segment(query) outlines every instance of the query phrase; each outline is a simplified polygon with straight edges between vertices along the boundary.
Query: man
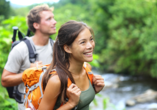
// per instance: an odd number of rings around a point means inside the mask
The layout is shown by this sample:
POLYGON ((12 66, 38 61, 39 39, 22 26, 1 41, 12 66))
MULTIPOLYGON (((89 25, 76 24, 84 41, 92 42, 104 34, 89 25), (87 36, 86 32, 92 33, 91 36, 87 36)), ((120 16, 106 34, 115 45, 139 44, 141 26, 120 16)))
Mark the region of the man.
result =
MULTIPOLYGON (((52 46, 49 39, 50 35, 56 33, 56 29, 55 26, 57 22, 55 21, 54 16, 52 12, 53 10, 46 5, 41 5, 33 8, 29 13, 27 17, 27 23, 29 28, 33 33, 34 31, 34 36, 33 36, 29 38, 31 45, 34 45, 37 53, 38 53, 37 59, 36 63, 30 63, 29 58, 29 53, 27 45, 26 46, 25 42, 22 42, 15 46, 11 51, 8 57, 8 60, 5 66, 3 71, 2 78, 1 82, 4 87, 18 86, 18 90, 23 93, 24 93, 24 85, 22 81, 22 74, 25 69, 36 66, 36 64, 40 65, 44 64, 43 65, 51 63, 52 59, 52 46)), ((24 108, 23 104, 18 104, 18 110, 23 110, 26 108, 24 108)))

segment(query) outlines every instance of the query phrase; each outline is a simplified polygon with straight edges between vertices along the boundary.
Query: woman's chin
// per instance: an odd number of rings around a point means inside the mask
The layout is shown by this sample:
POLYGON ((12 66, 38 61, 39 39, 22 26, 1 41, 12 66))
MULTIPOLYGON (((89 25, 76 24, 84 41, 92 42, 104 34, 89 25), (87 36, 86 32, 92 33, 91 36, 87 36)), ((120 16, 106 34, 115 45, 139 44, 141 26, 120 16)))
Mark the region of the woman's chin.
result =
POLYGON ((92 62, 93 61, 93 57, 92 59, 89 59, 84 62, 92 62))

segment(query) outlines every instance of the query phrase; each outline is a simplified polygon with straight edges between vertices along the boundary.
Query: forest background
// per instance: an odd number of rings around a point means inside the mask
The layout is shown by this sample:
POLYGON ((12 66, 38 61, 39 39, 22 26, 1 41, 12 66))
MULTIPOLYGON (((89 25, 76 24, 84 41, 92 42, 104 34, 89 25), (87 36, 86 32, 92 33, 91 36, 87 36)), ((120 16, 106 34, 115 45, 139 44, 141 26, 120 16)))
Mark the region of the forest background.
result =
MULTIPOLYGON (((56 27, 57 31, 61 25, 69 20, 73 20, 82 21, 88 24, 94 30, 95 34, 95 39, 96 45, 94 53, 94 61, 90 64, 93 66, 104 72, 121 74, 134 75, 139 75, 157 78, 157 24, 157 0, 61 0, 56 3, 47 3, 50 7, 54 7, 54 13, 57 23, 56 27)), ((10 4, 7 0, 1 0, 0 3, 0 75, 2 72, 5 64, 7 60, 8 54, 10 51, 13 32, 12 27, 17 26, 25 35, 28 28, 26 22, 26 17, 30 9, 39 4, 34 4, 29 6, 21 7, 14 6, 10 4)), ((3 87, 0 86, 0 107, 8 107, 14 109, 13 100, 9 99, 7 94, 3 87), (4 101, 7 97, 8 99, 4 101)), ((56 39, 57 33, 52 35, 52 39, 56 39)))

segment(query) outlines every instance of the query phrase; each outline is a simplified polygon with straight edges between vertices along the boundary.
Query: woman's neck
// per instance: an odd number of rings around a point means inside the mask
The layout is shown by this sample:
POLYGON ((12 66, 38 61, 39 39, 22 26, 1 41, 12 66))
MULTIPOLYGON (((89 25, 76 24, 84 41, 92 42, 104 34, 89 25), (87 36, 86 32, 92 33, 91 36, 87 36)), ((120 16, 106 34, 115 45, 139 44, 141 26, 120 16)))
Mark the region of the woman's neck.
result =
POLYGON ((84 70, 83 66, 84 62, 80 62, 72 60, 70 60, 70 64, 69 71, 70 71, 72 75, 80 75, 84 70))

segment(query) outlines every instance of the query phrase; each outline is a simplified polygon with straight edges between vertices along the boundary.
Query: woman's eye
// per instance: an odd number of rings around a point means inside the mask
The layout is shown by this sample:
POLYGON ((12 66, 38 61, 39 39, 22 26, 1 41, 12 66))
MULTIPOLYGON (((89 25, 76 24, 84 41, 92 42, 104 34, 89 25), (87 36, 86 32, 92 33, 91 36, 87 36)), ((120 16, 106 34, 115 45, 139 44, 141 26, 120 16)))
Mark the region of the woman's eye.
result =
POLYGON ((89 39, 92 41, 93 39, 94 38, 89 39))
POLYGON ((84 41, 80 43, 82 44, 86 42, 84 42, 84 41))

